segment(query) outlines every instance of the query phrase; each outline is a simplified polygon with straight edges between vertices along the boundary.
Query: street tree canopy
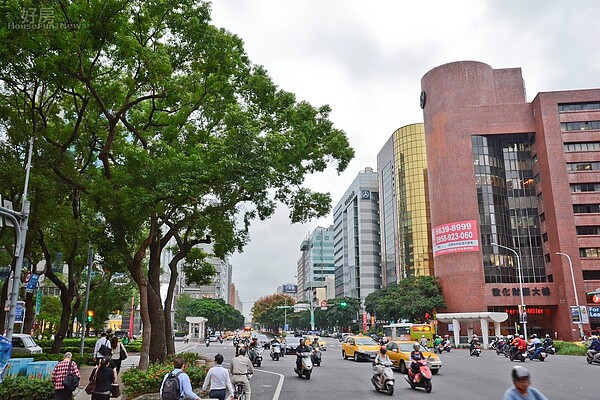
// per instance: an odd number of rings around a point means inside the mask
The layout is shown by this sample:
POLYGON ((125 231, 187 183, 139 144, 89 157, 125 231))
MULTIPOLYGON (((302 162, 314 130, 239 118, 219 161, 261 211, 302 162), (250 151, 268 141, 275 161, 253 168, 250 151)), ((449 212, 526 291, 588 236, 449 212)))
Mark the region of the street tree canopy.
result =
POLYGON ((445 307, 445 301, 441 293, 441 288, 436 277, 422 276, 411 276, 400 281, 397 285, 393 285, 369 294, 365 300, 365 307, 367 311, 376 316, 378 320, 394 320, 398 321, 404 319, 411 321, 424 321, 426 313, 432 314, 433 310, 445 307))
POLYGON ((222 299, 211 299, 207 298, 199 299, 192 299, 188 294, 184 294, 178 298, 175 309, 175 321, 182 326, 187 324, 185 317, 203 317, 208 319, 207 324, 213 331, 222 330, 234 330, 242 328, 244 324, 244 318, 240 312, 224 302, 222 299))
POLYGON ((284 308, 277 308, 280 307, 293 306, 295 303, 295 299, 289 295, 283 294, 274 294, 259 298, 254 304, 252 308, 253 320, 265 326, 270 330, 277 331, 279 327, 284 327, 286 314, 289 319, 293 313, 293 309, 287 309, 287 313, 284 308))

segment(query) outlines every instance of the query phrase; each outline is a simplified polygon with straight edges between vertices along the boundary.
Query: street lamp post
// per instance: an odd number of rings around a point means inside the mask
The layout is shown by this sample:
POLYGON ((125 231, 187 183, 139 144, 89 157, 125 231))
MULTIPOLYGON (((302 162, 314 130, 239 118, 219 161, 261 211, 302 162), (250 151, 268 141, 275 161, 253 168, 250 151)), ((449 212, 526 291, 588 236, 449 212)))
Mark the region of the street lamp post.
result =
POLYGON ((522 318, 522 322, 524 331, 524 337, 526 341, 528 336, 527 331, 527 323, 525 315, 526 315, 526 307, 524 303, 523 294, 523 280, 521 266, 520 257, 518 253, 514 249, 501 245, 495 243, 491 243, 492 246, 496 246, 510 251, 514 253, 517 259, 517 266, 519 282, 520 292, 520 299, 521 303, 522 313, 525 314, 522 318))
POLYGON ((558 252, 555 254, 567 257, 569 264, 572 280, 574 290, 575 300, 577 308, 579 315, 580 315, 578 324, 580 335, 583 339, 584 333, 581 318, 581 311, 578 299, 577 289, 576 286, 571 258, 568 254, 560 252, 558 252))

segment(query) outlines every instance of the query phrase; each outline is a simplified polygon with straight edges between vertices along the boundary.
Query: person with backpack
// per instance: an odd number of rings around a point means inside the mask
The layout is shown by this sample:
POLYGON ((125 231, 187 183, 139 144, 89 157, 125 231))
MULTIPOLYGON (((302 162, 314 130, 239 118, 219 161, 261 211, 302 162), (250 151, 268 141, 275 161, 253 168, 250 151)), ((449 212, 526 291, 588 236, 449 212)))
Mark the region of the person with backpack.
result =
POLYGON ((112 329, 109 328, 101 333, 101 338, 97 340, 94 349, 94 357, 98 366, 101 360, 106 357, 110 358, 112 354, 112 347, 110 341, 110 336, 112 336, 112 329))
POLYGON ((78 387, 80 379, 80 372, 76 363, 72 361, 72 352, 66 352, 62 361, 59 362, 55 367, 52 373, 51 379, 55 389, 55 400, 71 400, 73 391, 78 387))
POLYGON ((229 391, 232 400, 234 397, 234 392, 229 373, 222 365, 224 359, 221 354, 217 354, 214 358, 216 365, 209 369, 208 373, 205 378, 202 388, 202 392, 203 394, 207 393, 207 390, 210 386, 209 398, 213 399, 225 400, 226 396, 226 391, 229 391))
POLYGON ((174 370, 166 374, 161 385, 160 392, 160 400, 179 400, 183 398, 190 398, 194 400, 198 400, 201 398, 192 391, 192 385, 189 376, 184 371, 186 365, 184 359, 181 357, 177 357, 173 362, 174 370))

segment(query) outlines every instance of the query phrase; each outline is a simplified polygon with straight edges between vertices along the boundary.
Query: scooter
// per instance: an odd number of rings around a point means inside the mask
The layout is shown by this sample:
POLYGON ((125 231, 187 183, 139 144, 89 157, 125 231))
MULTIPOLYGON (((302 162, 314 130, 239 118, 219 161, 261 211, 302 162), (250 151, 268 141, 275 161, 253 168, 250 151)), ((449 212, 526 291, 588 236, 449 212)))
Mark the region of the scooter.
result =
POLYGON ((205 338, 205 343, 206 347, 209 347, 210 345, 210 340, 207 336, 207 338, 205 338))
POLYGON ((309 380, 312 372, 313 366, 311 358, 311 352, 303 352, 298 354, 301 356, 301 367, 302 367, 299 371, 297 367, 294 368, 295 373, 297 373, 299 377, 304 377, 308 380, 309 380))
POLYGON ((600 364, 600 352, 597 352, 593 350, 588 350, 586 356, 586 361, 590 364, 596 363, 600 364))
POLYGON ((317 348, 314 348, 311 354, 311 360, 314 365, 319 367, 321 365, 322 355, 321 350, 317 348))
POLYGON ((255 347, 257 346, 249 348, 248 353, 249 358, 254 366, 256 367, 260 367, 263 359, 263 348, 261 347, 255 347))
POLYGON ((446 341, 446 342, 443 347, 443 350, 447 352, 450 352, 452 348, 452 347, 449 341, 446 341))
POLYGON ((431 378, 432 380, 432 374, 429 365, 429 359, 424 359, 419 361, 419 373, 415 374, 410 366, 408 369, 408 374, 405 378, 407 382, 408 382, 412 389, 419 387, 423 387, 427 393, 430 393, 432 389, 431 378))
POLYGON ((529 359, 532 361, 536 359, 543 362, 547 357, 547 354, 544 347, 540 346, 539 348, 531 347, 528 350, 529 355, 529 359))
POLYGON ((510 352, 509 359, 512 361, 519 360, 517 361, 525 362, 528 357, 526 349, 520 350, 516 348, 512 348, 510 352))
POLYGON ((499 340, 495 347, 495 352, 496 350, 497 355, 503 354, 505 346, 505 344, 506 344, 504 340, 499 340))
POLYGON ((374 372, 373 376, 371 380, 377 392, 385 392, 390 396, 393 394, 394 390, 395 381, 392 369, 391 368, 393 364, 391 363, 386 363, 384 364, 374 364, 374 372), (376 375, 375 372, 379 372, 379 376, 376 375))
POLYGON ((281 345, 278 343, 273 343, 272 347, 271 345, 271 350, 270 355, 273 361, 279 361, 279 360, 281 353, 281 345))
POLYGON ((475 356, 479 357, 481 353, 481 349, 479 344, 476 344, 472 346, 470 350, 470 356, 475 356))

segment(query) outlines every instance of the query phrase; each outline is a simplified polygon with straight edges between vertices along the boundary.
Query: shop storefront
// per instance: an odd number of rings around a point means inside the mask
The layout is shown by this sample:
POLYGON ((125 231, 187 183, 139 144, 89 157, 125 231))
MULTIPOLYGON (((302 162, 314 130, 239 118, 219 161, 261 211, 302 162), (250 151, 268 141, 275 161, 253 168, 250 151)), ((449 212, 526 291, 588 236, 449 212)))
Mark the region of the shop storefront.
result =
MULTIPOLYGON (((535 333, 539 336, 543 336, 549 334, 554 337, 552 330, 552 316, 555 311, 556 307, 552 306, 529 306, 526 308, 527 314, 527 328, 529 336, 535 333)), ((517 306, 495 306, 487 308, 489 312, 504 312, 508 314, 508 319, 501 324, 501 335, 508 335, 523 334, 523 325, 519 323, 519 311, 517 306)))

